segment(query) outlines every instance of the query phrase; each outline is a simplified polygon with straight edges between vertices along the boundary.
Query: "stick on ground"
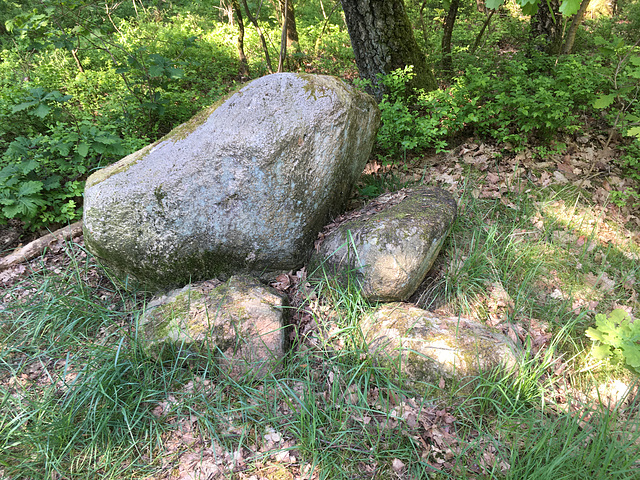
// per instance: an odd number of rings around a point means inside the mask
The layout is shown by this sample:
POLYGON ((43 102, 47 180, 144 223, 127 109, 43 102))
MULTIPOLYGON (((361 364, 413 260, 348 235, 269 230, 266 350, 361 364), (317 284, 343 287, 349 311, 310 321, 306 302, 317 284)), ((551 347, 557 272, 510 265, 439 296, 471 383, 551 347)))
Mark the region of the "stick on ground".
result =
POLYGON ((49 246, 56 241, 61 240, 68 240, 82 234, 82 220, 75 223, 59 229, 35 240, 24 246, 17 249, 12 253, 0 259, 0 272, 14 265, 28 261, 38 256, 49 246))

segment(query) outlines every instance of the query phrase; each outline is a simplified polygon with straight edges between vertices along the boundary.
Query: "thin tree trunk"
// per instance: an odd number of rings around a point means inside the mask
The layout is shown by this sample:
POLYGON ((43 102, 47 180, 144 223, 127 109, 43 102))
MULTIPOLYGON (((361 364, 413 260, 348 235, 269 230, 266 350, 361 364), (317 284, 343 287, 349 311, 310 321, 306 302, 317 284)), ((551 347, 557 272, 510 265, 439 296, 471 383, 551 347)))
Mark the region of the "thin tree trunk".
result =
POLYGON ((256 18, 252 14, 249 8, 246 0, 242 0, 247 16, 252 23, 256 29, 259 35, 264 53, 268 71, 269 73, 273 73, 273 70, 269 53, 265 38, 259 25, 256 18))
POLYGON ((283 71, 283 66, 285 58, 286 58, 287 46, 288 41, 287 40, 288 15, 286 15, 289 0, 284 0, 283 17, 283 22, 281 38, 281 43, 278 67, 277 71, 279 73, 283 71))
POLYGON ((237 20, 239 33, 238 34, 237 43, 237 47, 240 65, 239 66, 239 72, 241 77, 246 78, 250 77, 248 65, 248 61, 244 51, 244 24, 242 14, 238 0, 232 0, 232 4, 235 15, 237 20))
POLYGON ((299 41, 299 39, 295 17, 294 0, 279 0, 283 19, 286 18, 287 28, 287 49, 291 51, 296 48, 299 41))
POLYGON ((478 47, 485 31, 488 26, 489 25, 492 18, 492 17, 497 10, 492 9, 489 14, 485 20, 481 29, 476 38, 472 47, 470 51, 471 54, 474 54, 478 47))
POLYGON ((445 18, 444 31, 441 44, 443 56, 442 59, 442 68, 444 72, 451 73, 453 69, 453 66, 451 50, 451 41, 452 33, 457 15, 459 4, 459 0, 451 0, 450 7, 445 18))
POLYGON ((562 54, 570 54, 572 50, 575 40, 576 35, 578 28, 582 21, 585 13, 591 0, 582 0, 578 12, 574 16, 567 32, 565 42, 562 49, 562 54))
POLYGON ((409 84, 409 88, 431 90, 438 88, 435 78, 427 64, 426 60, 416 41, 402 0, 342 0, 343 9, 360 77, 371 82, 368 91, 380 101, 384 96, 385 88, 379 77, 386 75, 397 69, 413 66, 414 77, 409 84))
MULTIPOLYGON (((280 8, 283 20, 283 33, 285 30, 285 23, 286 25, 286 45, 285 52, 296 53, 299 51, 299 39, 295 17, 294 0, 279 0, 280 8)), ((291 62, 289 58, 289 68, 298 68, 298 62, 296 61, 291 62)))

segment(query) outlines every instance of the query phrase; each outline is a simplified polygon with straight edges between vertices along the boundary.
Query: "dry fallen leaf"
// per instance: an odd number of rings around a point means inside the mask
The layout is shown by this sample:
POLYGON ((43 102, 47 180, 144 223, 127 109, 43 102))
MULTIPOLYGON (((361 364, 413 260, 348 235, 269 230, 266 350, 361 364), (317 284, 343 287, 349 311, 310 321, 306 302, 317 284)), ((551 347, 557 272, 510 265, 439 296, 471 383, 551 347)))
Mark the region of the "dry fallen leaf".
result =
POLYGON ((400 460, 396 458, 392 461, 392 469, 397 473, 401 473, 405 467, 405 464, 400 460))

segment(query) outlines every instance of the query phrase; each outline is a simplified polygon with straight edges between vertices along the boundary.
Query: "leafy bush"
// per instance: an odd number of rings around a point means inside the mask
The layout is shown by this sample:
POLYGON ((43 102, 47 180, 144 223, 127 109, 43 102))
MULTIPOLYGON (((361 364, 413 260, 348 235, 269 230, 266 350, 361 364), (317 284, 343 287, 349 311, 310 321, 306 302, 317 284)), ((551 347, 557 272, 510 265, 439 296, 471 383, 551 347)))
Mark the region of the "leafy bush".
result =
POLYGON ((0 223, 11 218, 17 218, 29 225, 32 230, 51 224, 64 223, 75 220, 81 215, 81 198, 84 186, 84 181, 91 170, 112 162, 128 153, 134 148, 138 146, 131 142, 127 145, 117 134, 113 126, 98 126, 87 120, 83 120, 73 124, 58 122, 52 126, 47 133, 29 137, 17 137, 8 147, 1 159, 3 166, 0 170, 0 198, 1 212, 0 223))
POLYGON ((615 309, 608 315, 600 314, 596 315, 596 328, 587 329, 586 334, 594 343, 592 350, 594 357, 600 359, 608 359, 625 364, 633 372, 640 374, 640 322, 633 322, 629 314, 621 309, 615 309))
POLYGON ((559 133, 571 133, 580 129, 579 114, 588 110, 597 90, 603 81, 599 75, 599 64, 594 60, 582 62, 574 58, 563 58, 555 64, 555 59, 538 54, 531 58, 518 55, 499 65, 470 67, 446 90, 412 93, 406 91, 406 84, 413 74, 410 69, 396 71, 382 79, 389 92, 380 104, 382 124, 378 134, 378 143, 389 154, 396 155, 404 151, 416 151, 432 148, 443 150, 451 136, 465 131, 501 142, 509 142, 518 148, 531 141, 547 143, 559 133), (574 78, 582 78, 579 83, 574 78))

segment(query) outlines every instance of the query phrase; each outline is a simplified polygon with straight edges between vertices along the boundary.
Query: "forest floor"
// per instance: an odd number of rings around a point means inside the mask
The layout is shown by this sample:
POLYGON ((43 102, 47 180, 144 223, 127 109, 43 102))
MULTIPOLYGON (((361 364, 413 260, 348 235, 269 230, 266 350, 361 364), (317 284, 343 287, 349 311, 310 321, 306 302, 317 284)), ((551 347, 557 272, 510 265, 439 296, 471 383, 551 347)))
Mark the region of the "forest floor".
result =
MULTIPOLYGON (((367 165, 359 190, 374 185, 377 194, 418 183, 439 185, 459 199, 458 223, 431 272, 411 302, 444 315, 465 315, 485 322, 528 348, 540 363, 569 318, 576 320, 575 335, 593 324, 594 315, 619 308, 637 316, 640 272, 640 212, 629 205, 614 205, 610 192, 629 188, 640 191, 613 163, 617 151, 600 136, 585 136, 567 142, 567 150, 557 154, 531 149, 513 153, 508 147, 480 143, 470 139, 450 151, 386 164, 374 161, 367 165), (534 270, 510 278, 509 270, 525 260, 499 256, 505 245, 538 255, 534 270)), ((226 431, 213 441, 196 404, 181 408, 181 395, 211 395, 217 380, 197 376, 149 407, 153 416, 164 421, 159 450, 145 460, 157 470, 147 478, 185 479, 189 478, 286 479, 331 478, 323 473, 327 456, 311 461, 298 432, 280 420, 264 426, 259 434, 239 427, 231 412, 226 431)), ((462 427, 460 401, 451 392, 450 401, 425 402, 424 398, 403 394, 390 401, 398 418, 380 429, 401 430, 418 441, 415 454, 436 471, 456 478, 464 469, 469 478, 515 473, 514 457, 499 447, 500 427, 488 427, 494 436, 483 440, 480 427, 462 427), (456 463, 453 455, 465 451, 477 452, 456 463)), ((584 431, 597 404, 621 411, 618 421, 630 422, 638 429, 637 382, 623 370, 608 367, 588 356, 588 340, 574 339, 564 349, 573 356, 555 355, 537 382, 546 384, 544 396, 554 412, 567 412, 584 431), (591 383, 584 380, 585 371, 597 380, 591 383)), ((13 334, 7 326, 22 306, 34 301, 47 279, 71 270, 108 311, 139 311, 150 297, 143 293, 127 300, 84 249, 81 236, 51 244, 40 257, 1 271, 0 344, 5 350, 13 334)), ((69 351, 43 355, 16 347, 4 358, 0 371, 0 390, 6 395, 29 397, 29 392, 44 391, 58 379, 79 374, 68 367, 69 351)), ((367 444, 357 445, 352 440, 335 442, 326 435, 327 449, 354 451, 362 478, 418 478, 406 457, 398 454, 385 467, 367 444), (363 461, 371 454, 378 460, 363 461)), ((300 349, 316 349, 319 339, 338 328, 330 316, 317 312, 340 311, 326 299, 315 297, 295 317, 306 336, 300 349), (313 315, 316 329, 308 327, 313 315)), ((337 366, 312 390, 328 399, 336 387, 345 390, 343 401, 355 404, 359 391, 352 383, 339 384, 337 366)), ((286 394, 254 390, 275 404, 274 410, 284 419, 296 409, 286 398, 296 398, 295 386, 286 394)), ((112 326, 105 325, 92 339, 98 344, 118 342, 113 329, 128 330, 133 315, 121 315, 112 326)), ((7 252, 30 239, 14 222, 1 231, 0 246, 7 252)), ((303 272, 290 272, 286 293, 294 296, 307 287, 303 272)), ((352 422, 384 424, 374 414, 365 412, 352 422)), ((383 388, 364 393, 365 401, 377 405, 383 388)), ((367 200, 357 195, 351 204, 355 209, 367 200)), ((443 381, 435 389, 447 390, 443 381)), ((64 473, 50 478, 68 478, 64 473)))

